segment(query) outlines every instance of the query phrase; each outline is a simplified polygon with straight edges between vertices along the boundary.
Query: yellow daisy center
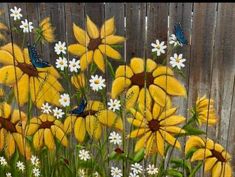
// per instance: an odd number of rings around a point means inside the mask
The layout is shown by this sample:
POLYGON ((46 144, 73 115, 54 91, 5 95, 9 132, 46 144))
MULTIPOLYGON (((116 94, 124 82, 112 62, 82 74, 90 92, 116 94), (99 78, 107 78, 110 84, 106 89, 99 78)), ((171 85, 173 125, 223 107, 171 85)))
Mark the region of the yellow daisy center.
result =
POLYGON ((212 151, 211 149, 212 155, 212 156, 216 157, 219 161, 224 162, 226 162, 226 160, 222 155, 222 154, 214 149, 212 151))
POLYGON ((154 132, 158 131, 160 128, 160 124, 158 120, 156 120, 152 119, 152 120, 148 122, 148 126, 151 131, 154 132))
POLYGON ((101 44, 101 38, 96 38, 98 39, 91 39, 89 43, 88 48, 90 50, 94 50, 98 48, 99 44, 101 44))
POLYGON ((36 68, 33 67, 33 65, 25 63, 18 63, 17 66, 18 67, 22 70, 22 72, 26 73, 27 75, 37 77, 38 76, 38 72, 36 68))
POLYGON ((12 133, 14 132, 18 132, 17 131, 15 127, 15 124, 14 124, 8 119, 0 117, 0 122, 1 128, 3 128, 12 133))
POLYGON ((147 87, 148 87, 152 84, 154 83, 154 77, 152 76, 152 72, 148 72, 146 73, 142 72, 142 73, 135 74, 131 77, 131 81, 133 85, 137 85, 141 88, 142 88, 145 86, 145 82, 147 87))
POLYGON ((95 84, 99 84, 101 82, 99 80, 95 80, 94 82, 95 84))
POLYGON ((176 62, 179 63, 180 62, 180 58, 176 58, 176 62))
POLYGON ((42 129, 51 128, 52 125, 54 125, 54 122, 50 121, 45 121, 44 123, 43 121, 39 127, 39 129, 42 129))

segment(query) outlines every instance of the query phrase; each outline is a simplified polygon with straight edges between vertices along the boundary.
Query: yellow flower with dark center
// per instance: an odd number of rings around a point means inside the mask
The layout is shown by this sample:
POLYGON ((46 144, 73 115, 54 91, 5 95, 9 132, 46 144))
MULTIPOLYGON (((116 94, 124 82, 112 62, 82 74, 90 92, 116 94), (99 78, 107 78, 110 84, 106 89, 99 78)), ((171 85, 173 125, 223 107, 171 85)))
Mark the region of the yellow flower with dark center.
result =
POLYGON ((21 154, 27 158, 25 159, 29 159, 31 155, 31 150, 29 145, 25 137, 25 128, 27 120, 27 116, 22 112, 18 110, 17 109, 13 110, 10 105, 4 102, 0 104, 0 151, 4 150, 6 155, 8 158, 12 157, 17 148, 21 154))
POLYGON ((33 102, 37 107, 41 107, 44 102, 48 102, 58 106, 59 104, 60 92, 64 90, 59 82, 58 83, 59 74, 53 66, 46 68, 36 68, 31 64, 30 59, 28 53, 28 49, 21 50, 16 44, 9 43, 4 46, 0 48, 0 61, 4 66, 0 70, 0 83, 13 87, 15 96, 20 106, 21 106, 28 102, 29 96, 33 102))
POLYGON ((150 110, 152 103, 152 99, 161 106, 164 107, 171 104, 170 96, 185 96, 186 92, 185 87, 176 79, 175 79, 173 71, 169 68, 164 66, 159 65, 151 59, 146 59, 146 71, 145 68, 145 61, 141 58, 135 58, 137 57, 131 59, 130 66, 124 65, 119 66, 116 71, 115 76, 115 80, 113 81, 111 93, 112 98, 116 98, 118 96, 126 89, 128 89, 126 95, 126 107, 129 108, 133 107, 136 102, 144 104, 146 100, 146 107, 150 110))
POLYGON ((139 110, 134 109, 130 107, 130 111, 135 118, 127 118, 128 122, 132 124, 136 129, 131 132, 127 137, 132 138, 140 137, 135 146, 135 152, 139 151, 140 149, 145 148, 145 152, 146 156, 154 153, 159 152, 161 156, 164 156, 164 143, 165 141, 171 145, 176 147, 180 149, 181 147, 179 142, 173 135, 181 133, 185 133, 185 131, 177 126, 179 124, 185 121, 185 119, 183 116, 175 115, 176 108, 161 108, 158 104, 154 103, 152 110, 146 109, 142 104, 138 104, 139 110))
POLYGON ((102 129, 106 126, 115 128, 119 130, 123 130, 123 126, 121 117, 120 117, 112 111, 105 109, 105 106, 99 101, 88 101, 86 108, 82 114, 80 115, 72 115, 67 117, 64 122, 64 129, 67 134, 72 133, 70 132, 74 131, 75 138, 80 142, 83 142, 85 138, 86 134, 86 132, 88 133, 90 137, 96 140, 100 139, 100 138, 102 134, 102 129))
POLYGON ((33 135, 33 144, 35 149, 37 150, 41 149, 44 145, 50 150, 55 150, 56 146, 55 143, 55 139, 57 139, 59 143, 66 147, 68 146, 68 140, 65 133, 63 129, 63 123, 62 123, 53 116, 46 114, 41 114, 38 119, 35 117, 30 120, 29 124, 26 129, 26 134, 29 136, 33 135))
POLYGON ((224 147, 210 139, 209 138, 205 139, 197 136, 192 136, 187 140, 185 148, 185 153, 187 153, 192 147, 197 148, 197 149, 193 154, 191 158, 191 162, 199 160, 203 160, 204 162, 204 172, 212 171, 211 172, 211 176, 214 177, 232 177, 232 169, 230 164, 231 156, 224 148, 224 147))
POLYGON ((78 89, 84 88, 86 84, 86 79, 84 73, 81 73, 77 75, 73 75, 71 78, 71 83, 78 89))
POLYGON ((105 72, 105 64, 104 55, 117 60, 121 59, 121 57, 120 53, 111 47, 110 45, 117 44, 124 42, 125 38, 121 36, 115 35, 116 30, 115 28, 115 24, 114 17, 111 18, 105 21, 100 30, 97 27, 91 20, 87 15, 86 26, 87 31, 85 31, 75 24, 73 24, 73 29, 74 35, 76 39, 79 42, 76 44, 72 44, 68 46, 68 51, 73 54, 77 56, 81 56, 80 61, 81 70, 84 71, 92 61, 94 61, 98 68, 103 72, 105 72))
POLYGON ((202 97, 197 99, 195 108, 194 112, 195 111, 198 121, 200 125, 203 123, 205 124, 212 125, 216 124, 218 120, 216 115, 215 110, 213 104, 214 106, 214 100, 212 99, 207 99, 206 96, 204 96, 202 97))
POLYGON ((43 38, 46 41, 50 43, 55 41, 54 31, 55 29, 52 25, 50 21, 50 17, 47 17, 45 18, 41 21, 39 25, 40 29, 40 34, 43 38))

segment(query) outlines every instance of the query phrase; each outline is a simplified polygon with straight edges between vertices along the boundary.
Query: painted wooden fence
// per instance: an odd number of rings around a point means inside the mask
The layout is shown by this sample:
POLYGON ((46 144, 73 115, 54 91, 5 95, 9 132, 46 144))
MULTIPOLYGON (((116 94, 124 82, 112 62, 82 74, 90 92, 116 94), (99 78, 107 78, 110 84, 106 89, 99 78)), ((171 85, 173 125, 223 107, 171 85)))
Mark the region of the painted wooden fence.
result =
MULTIPOLYGON (((187 60, 184 70, 186 74, 186 79, 181 79, 188 91, 188 97, 184 99, 174 99, 174 104, 180 108, 179 113, 187 117, 189 109, 195 101, 197 97, 205 94, 210 98, 215 100, 217 114, 219 117, 219 124, 214 128, 208 129, 206 125, 203 129, 207 131, 207 136, 223 145, 232 154, 233 158, 232 165, 235 170, 235 103, 234 99, 235 93, 234 89, 235 79, 235 11, 235 4, 229 3, 0 3, 0 8, 5 10, 5 15, 1 20, 8 24, 12 23, 12 18, 9 18, 9 9, 14 6, 21 7, 24 13, 33 23, 38 25, 41 19, 50 15, 53 24, 56 28, 57 40, 65 41, 68 45, 75 41, 71 24, 75 23, 85 29, 85 19, 87 14, 98 26, 101 26, 105 19, 114 16, 117 30, 117 33, 127 38, 124 48, 120 50, 126 64, 130 62, 131 57, 136 56, 144 58, 151 58, 151 48, 150 44, 157 39, 168 41, 169 35, 172 34, 174 24, 180 22, 189 41, 189 45, 185 46, 181 51, 187 60)), ((51 62, 55 62, 56 56, 52 45, 43 45, 40 49, 43 58, 51 62)), ((13 42, 19 40, 19 36, 12 36, 13 42)), ((112 62, 116 69, 120 62, 112 62)), ((107 84, 107 90, 110 90, 111 85, 107 84)), ((109 76, 105 74, 106 80, 109 81, 109 76)), ((30 39, 30 34, 26 38, 30 39)))

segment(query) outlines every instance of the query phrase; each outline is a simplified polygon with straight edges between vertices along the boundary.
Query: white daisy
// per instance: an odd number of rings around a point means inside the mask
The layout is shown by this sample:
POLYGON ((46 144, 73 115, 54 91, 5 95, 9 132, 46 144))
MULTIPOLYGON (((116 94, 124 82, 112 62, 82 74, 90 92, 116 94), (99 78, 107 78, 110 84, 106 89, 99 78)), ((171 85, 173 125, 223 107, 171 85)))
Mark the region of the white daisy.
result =
POLYGON ((143 166, 138 163, 135 163, 131 165, 131 170, 135 173, 137 174, 142 172, 143 170, 143 166))
POLYGON ((20 8, 16 8, 18 7, 14 6, 14 9, 10 9, 11 13, 10 16, 14 18, 14 21, 19 20, 21 19, 22 15, 21 13, 20 13, 22 9, 20 8))
POLYGON ((59 109, 57 106, 54 110, 53 108, 53 114, 57 119, 62 118, 65 113, 64 113, 62 109, 59 109))
POLYGON ((9 172, 7 172, 6 175, 6 177, 12 177, 11 173, 9 172))
POLYGON ((101 90, 105 87, 106 87, 105 83, 104 85, 105 79, 102 78, 102 76, 95 75, 94 77, 92 74, 90 81, 89 79, 90 83, 90 88, 91 86, 92 90, 96 91, 101 90))
POLYGON ((23 33, 28 33, 33 31, 31 30, 35 27, 31 26, 34 24, 32 22, 28 22, 28 21, 26 18, 23 22, 22 20, 21 23, 20 28, 23 29, 23 33))
POLYGON ((78 72, 78 69, 80 69, 80 60, 78 60, 74 58, 73 57, 72 61, 69 61, 69 66, 70 72, 78 72))
POLYGON ((162 54, 160 53, 165 54, 165 50, 167 47, 165 44, 165 42, 163 40, 160 44, 159 40, 156 40, 156 45, 155 43, 151 43, 152 48, 153 46, 152 52, 157 52, 157 56, 160 56, 162 54))
POLYGON ((0 165, 2 166, 6 166, 7 164, 7 162, 5 158, 4 157, 0 157, 0 165))
POLYGON ((98 172, 94 172, 96 173, 93 173, 94 177, 99 177, 99 173, 98 172))
POLYGON ((40 175, 40 170, 39 169, 34 167, 32 173, 33 171, 33 175, 36 177, 39 177, 40 175))
POLYGON ((56 59, 56 68, 58 68, 63 71, 64 71, 64 68, 68 66, 68 63, 66 58, 64 57, 58 57, 60 58, 56 59))
POLYGON ((122 173, 121 169, 120 169, 117 167, 111 167, 111 176, 114 177, 122 177, 122 173))
POLYGON ((23 172, 25 170, 25 166, 23 162, 19 161, 16 163, 17 168, 21 171, 23 172))
POLYGON ((187 59, 184 59, 182 54, 177 55, 175 52, 174 57, 170 57, 170 61, 171 59, 170 63, 172 67, 176 67, 175 66, 179 69, 181 69, 182 66, 182 68, 186 66, 183 64, 186 60, 187 59))
POLYGON ((130 172, 129 177, 139 177, 139 175, 133 172, 130 172))
POLYGON ((79 158, 82 160, 86 161, 90 159, 91 158, 89 154, 89 151, 87 151, 83 149, 79 151, 79 158))
POLYGON ((107 108, 115 112, 116 110, 120 110, 121 104, 120 105, 120 100, 114 99, 115 100, 111 99, 110 100, 108 103, 108 105, 109 107, 107 108))
POLYGON ((70 105, 70 99, 69 94, 65 93, 61 95, 60 94, 60 98, 59 101, 62 106, 65 107, 70 105))
POLYGON ((57 44, 56 42, 54 49, 57 55, 60 55, 61 53, 66 54, 66 44, 64 41, 63 43, 60 41, 59 40, 57 44))
POLYGON ((121 145, 122 141, 122 137, 117 133, 113 131, 113 132, 110 133, 109 137, 110 143, 113 143, 115 145, 121 145))
POLYGON ((48 114, 53 111, 51 111, 51 106, 47 103, 43 103, 42 107, 41 108, 42 112, 48 114))
POLYGON ((149 175, 153 175, 158 173, 158 168, 154 168, 156 167, 152 164, 153 165, 149 164, 147 168, 147 172, 149 175))
POLYGON ((39 166, 39 161, 38 157, 37 157, 33 155, 32 155, 30 159, 32 164, 32 165, 37 166, 39 166))
POLYGON ((78 173, 80 177, 85 177, 86 173, 85 175, 85 170, 84 169, 80 169, 79 168, 78 173))
POLYGON ((184 45, 178 41, 176 36, 174 35, 176 34, 171 34, 171 36, 169 38, 169 44, 171 44, 175 46, 179 45, 182 46, 184 45))

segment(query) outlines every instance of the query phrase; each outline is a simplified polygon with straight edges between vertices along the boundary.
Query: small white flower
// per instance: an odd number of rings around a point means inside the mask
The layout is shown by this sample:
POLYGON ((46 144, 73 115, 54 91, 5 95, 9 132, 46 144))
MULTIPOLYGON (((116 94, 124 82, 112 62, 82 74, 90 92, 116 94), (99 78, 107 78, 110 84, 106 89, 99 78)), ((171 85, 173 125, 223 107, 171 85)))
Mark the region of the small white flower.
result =
POLYGON ((20 13, 22 9, 20 8, 16 8, 18 7, 14 6, 14 9, 10 9, 11 13, 10 16, 14 18, 14 21, 19 20, 21 19, 22 15, 21 13, 20 13))
POLYGON ((176 34, 171 34, 171 36, 169 38, 169 43, 175 46, 179 45, 182 46, 184 45, 178 41, 176 36, 174 35, 176 34))
POLYGON ((86 173, 85 175, 85 170, 84 169, 80 169, 79 168, 78 173, 80 177, 85 177, 86 173))
POLYGON ((130 172, 129 177, 139 177, 139 175, 133 172, 130 172))
POLYGON ((60 58, 56 59, 56 68, 58 68, 63 71, 64 71, 64 68, 68 66, 68 64, 67 59, 63 57, 58 57, 60 58))
POLYGON ((147 172, 149 175, 153 175, 158 173, 158 168, 154 168, 156 167, 152 164, 153 165, 149 164, 147 168, 147 172))
POLYGON ((62 106, 65 107, 70 105, 70 99, 69 94, 65 93, 61 95, 60 94, 60 98, 59 101, 62 106))
POLYGON ((53 108, 53 114, 57 119, 62 118, 65 113, 64 113, 62 109, 59 109, 57 106, 54 110, 53 108))
POLYGON ((23 172, 25 170, 25 166, 23 162, 19 161, 16 163, 17 168, 21 171, 23 172))
POLYGON ((7 172, 6 175, 6 177, 12 177, 11 173, 9 172, 7 172))
POLYGON ((4 157, 0 157, 0 165, 2 166, 6 166, 7 164, 7 162, 5 158, 4 157))
POLYGON ((39 177, 40 175, 40 170, 39 169, 34 167, 32 173, 33 171, 33 175, 36 177, 39 177))
POLYGON ((26 18, 25 21, 21 21, 21 23, 20 28, 23 29, 23 33, 27 33, 32 32, 33 27, 34 28, 32 25, 33 23, 32 22, 28 22, 28 21, 26 18))
POLYGON ((142 164, 141 166, 139 163, 136 163, 131 165, 131 170, 135 173, 137 174, 142 172, 143 170, 142 164))
POLYGON ((39 161, 38 157, 37 157, 33 155, 32 155, 30 159, 32 164, 32 165, 37 166, 39 166, 39 161))
POLYGON ((108 105, 109 107, 107 108, 115 112, 116 110, 120 110, 121 104, 120 105, 120 100, 114 99, 115 100, 111 99, 110 100, 108 103, 108 105))
POLYGON ((122 171, 117 167, 111 167, 111 176, 114 177, 122 177, 122 171))
POLYGON ((82 160, 86 161, 90 159, 91 158, 89 154, 89 151, 87 151, 83 149, 79 151, 79 158, 82 160))
POLYGON ((105 87, 106 87, 105 83, 104 85, 105 79, 102 78, 102 76, 95 75, 94 77, 92 74, 90 81, 89 79, 90 83, 90 88, 91 86, 92 90, 96 91, 101 90, 105 87))
POLYGON ((42 112, 48 114, 53 111, 51 111, 51 106, 47 103, 43 103, 42 107, 41 108, 42 112))
POLYGON ((182 54, 177 55, 175 52, 174 57, 170 57, 170 61, 171 59, 170 64, 173 66, 171 67, 175 67, 175 66, 179 69, 181 69, 182 66, 182 68, 186 66, 183 64, 186 60, 187 59, 184 59, 182 54))
POLYGON ((151 45, 153 48, 152 47, 152 52, 157 52, 157 56, 160 56, 162 54, 160 53, 165 54, 165 50, 167 47, 165 44, 165 42, 163 40, 160 44, 159 40, 156 40, 156 45, 155 43, 151 43, 151 45))
POLYGON ((120 145, 122 142, 122 137, 117 133, 113 131, 113 132, 110 133, 109 138, 111 144, 112 142, 115 146, 115 144, 120 145))
POLYGON ((70 72, 78 72, 78 69, 80 69, 80 60, 76 60, 74 57, 71 62, 70 60, 69 62, 69 66, 70 72))
POLYGON ((99 173, 98 172, 94 172, 96 173, 93 173, 94 177, 99 177, 99 173))
POLYGON ((54 49, 57 55, 60 55, 61 53, 66 54, 66 44, 64 41, 63 44, 60 40, 57 44, 56 42, 54 49))

